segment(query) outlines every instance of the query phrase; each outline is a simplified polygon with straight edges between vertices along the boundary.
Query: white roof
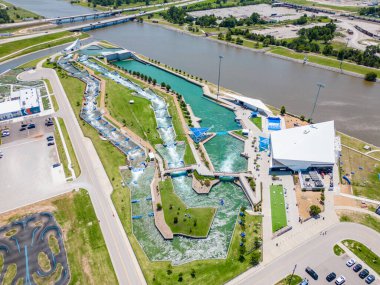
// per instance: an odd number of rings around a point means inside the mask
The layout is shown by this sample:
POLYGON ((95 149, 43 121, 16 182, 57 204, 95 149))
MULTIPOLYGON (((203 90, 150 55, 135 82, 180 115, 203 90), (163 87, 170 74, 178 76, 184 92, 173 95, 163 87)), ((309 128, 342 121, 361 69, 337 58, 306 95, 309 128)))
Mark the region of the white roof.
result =
POLYGON ((287 129, 271 133, 272 158, 285 165, 293 164, 297 161, 302 162, 307 162, 319 164, 335 164, 335 134, 334 121, 329 121, 323 123, 287 129))
POLYGON ((271 110, 264 104, 261 100, 247 97, 230 93, 223 93, 227 96, 245 103, 253 106, 267 113, 272 114, 271 110))
POLYGON ((20 111, 20 105, 18 100, 13 100, 15 101, 7 101, 0 103, 0 114, 4 114, 13 112, 17 112, 20 111))
POLYGON ((80 45, 79 38, 77 39, 70 45, 63 50, 66 52, 68 52, 76 50, 80 48, 80 45))
POLYGON ((34 107, 39 106, 39 91, 35 88, 24 88, 26 89, 21 89, 17 91, 12 92, 12 97, 19 97, 19 106, 24 109, 28 109, 34 107))

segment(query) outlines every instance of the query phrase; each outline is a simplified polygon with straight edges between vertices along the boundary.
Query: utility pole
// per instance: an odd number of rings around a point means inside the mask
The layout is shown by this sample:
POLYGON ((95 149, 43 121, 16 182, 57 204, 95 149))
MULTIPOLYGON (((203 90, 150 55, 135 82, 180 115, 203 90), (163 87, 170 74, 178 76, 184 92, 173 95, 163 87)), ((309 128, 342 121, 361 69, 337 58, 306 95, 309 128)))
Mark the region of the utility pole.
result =
POLYGON ((297 265, 296 263, 295 265, 290 278, 288 284, 289 285, 290 285, 295 272, 297 265))
POLYGON ((223 58, 223 56, 219 55, 219 67, 218 78, 218 82, 217 97, 217 102, 218 100, 220 88, 220 80, 221 66, 221 62, 223 58))
POLYGON ((347 40, 345 48, 343 52, 343 56, 340 63, 340 67, 341 73, 343 73, 342 66, 345 55, 345 52, 348 46, 349 40, 351 39, 347 38, 347 40))
POLYGON ((310 120, 312 123, 312 119, 316 106, 319 96, 321 88, 325 88, 325 84, 321 83, 317 83, 318 89, 317 93, 313 107, 312 112, 310 116, 310 120))

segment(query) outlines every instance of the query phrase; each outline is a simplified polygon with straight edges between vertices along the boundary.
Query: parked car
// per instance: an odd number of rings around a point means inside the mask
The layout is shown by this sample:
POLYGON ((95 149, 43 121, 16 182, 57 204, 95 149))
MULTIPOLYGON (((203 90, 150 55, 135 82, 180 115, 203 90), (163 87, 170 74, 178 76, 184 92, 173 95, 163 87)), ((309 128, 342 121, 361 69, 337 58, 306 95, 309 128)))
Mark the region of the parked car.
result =
POLYGON ((21 131, 25 131, 26 129, 26 127, 22 127, 18 130, 21 131))
POLYGON ((10 134, 9 130, 3 130, 1 133, 1 137, 8 137, 10 134))
POLYGON ((54 137, 53 136, 49 136, 45 139, 47 139, 47 141, 53 141, 54 139, 54 137))
POLYGON ((61 164, 59 163, 55 163, 54 165, 53 163, 53 168, 59 167, 61 164))
POLYGON ((28 129, 33 129, 37 126, 36 125, 32 123, 28 125, 27 128, 28 129))
POLYGON ((346 280, 344 276, 342 275, 336 279, 335 283, 336 285, 340 285, 344 284, 346 280))
POLYGON ((309 267, 308 266, 305 270, 314 280, 318 280, 318 275, 314 270, 309 267))
POLYGON ((27 124, 21 124, 21 127, 24 128, 25 126, 25 128, 29 125, 27 124))
POLYGON ((48 146, 52 146, 56 143, 53 142, 50 142, 46 145, 48 146))
POLYGON ((355 272, 359 272, 362 268, 362 265, 361 264, 357 264, 353 267, 353 271, 355 272))
POLYGON ((51 126, 54 125, 53 121, 48 121, 44 124, 47 126, 51 126))
POLYGON ((326 280, 329 282, 333 281, 336 277, 336 274, 333 272, 331 272, 331 273, 327 275, 326 280))
POLYGON ((368 276, 365 280, 366 283, 369 284, 370 284, 375 281, 375 276, 371 274, 372 275, 368 275, 368 276))
POLYGON ((355 259, 352 258, 350 259, 346 262, 347 263, 345 264, 349 267, 353 266, 356 262, 355 259))
POLYGON ((369 274, 369 271, 366 269, 363 270, 359 273, 359 277, 362 279, 366 278, 369 274))

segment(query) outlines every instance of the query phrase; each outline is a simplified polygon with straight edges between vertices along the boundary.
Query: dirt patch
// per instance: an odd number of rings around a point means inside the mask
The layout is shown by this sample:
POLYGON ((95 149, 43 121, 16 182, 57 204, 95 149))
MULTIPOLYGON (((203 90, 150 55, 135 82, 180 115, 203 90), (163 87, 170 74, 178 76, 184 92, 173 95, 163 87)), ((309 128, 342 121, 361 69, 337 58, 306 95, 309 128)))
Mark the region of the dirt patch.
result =
POLYGON ((285 124, 287 129, 289 128, 293 128, 299 126, 305 126, 309 124, 307 121, 303 121, 297 117, 287 114, 286 113, 283 117, 285 120, 285 124))
POLYGON ((350 194, 352 194, 352 186, 350 185, 344 184, 346 185, 341 185, 340 189, 341 193, 350 194))
POLYGON ((56 207, 55 207, 53 202, 57 200, 62 198, 63 196, 67 197, 71 197, 73 195, 72 193, 68 193, 46 200, 30 205, 13 210, 3 213, 0 216, 0 226, 7 224, 12 221, 33 213, 42 212, 52 212, 56 210, 56 207))
POLYGON ((90 267, 88 259, 85 257, 83 257, 81 263, 83 272, 86 274, 88 283, 91 284, 95 284, 93 279, 92 276, 91 267, 90 267))
POLYGON ((296 196, 299 214, 302 220, 303 219, 309 218, 310 216, 309 210, 311 205, 318 205, 322 210, 323 212, 323 206, 320 202, 321 192, 309 191, 302 191, 299 183, 298 182, 295 186, 296 192, 296 196))

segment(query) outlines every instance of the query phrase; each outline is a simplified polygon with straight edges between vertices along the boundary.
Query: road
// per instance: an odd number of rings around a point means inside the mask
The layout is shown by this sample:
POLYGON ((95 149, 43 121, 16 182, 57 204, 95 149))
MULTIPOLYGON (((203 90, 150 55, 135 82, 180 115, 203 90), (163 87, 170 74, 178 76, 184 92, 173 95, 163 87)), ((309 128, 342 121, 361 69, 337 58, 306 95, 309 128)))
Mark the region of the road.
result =
POLYGON ((39 69, 25 72, 20 75, 21 80, 36 80, 44 78, 50 81, 59 105, 59 114, 64 120, 81 169, 81 176, 75 181, 88 190, 97 216, 100 222, 101 229, 112 261, 117 276, 120 284, 130 284, 134 285, 141 284, 146 284, 146 282, 131 246, 114 207, 110 196, 113 189, 101 162, 90 139, 84 137, 76 118, 57 75, 54 70, 50 69, 41 68, 39 69))
MULTIPOLYGON (((335 257, 333 250, 333 246, 338 242, 345 239, 354 239, 364 244, 377 254, 380 255, 379 233, 375 231, 359 224, 349 223, 339 223, 327 229, 327 235, 318 235, 286 253, 268 264, 263 264, 249 270, 232 280, 227 284, 243 284, 250 285, 254 283, 256 285, 263 285, 274 284, 292 272, 293 268, 297 264, 295 274, 305 277, 310 277, 305 275, 305 267, 309 266, 313 268, 317 268, 329 261, 330 259, 335 257)), ((310 284, 323 284, 325 276, 320 276, 320 281, 311 281, 310 284)), ((348 281, 347 284, 355 284, 348 281)))

